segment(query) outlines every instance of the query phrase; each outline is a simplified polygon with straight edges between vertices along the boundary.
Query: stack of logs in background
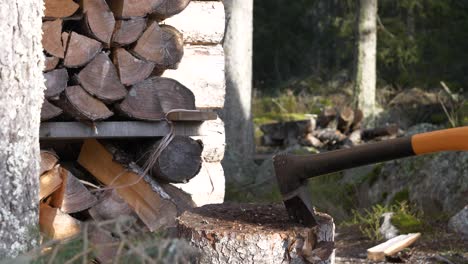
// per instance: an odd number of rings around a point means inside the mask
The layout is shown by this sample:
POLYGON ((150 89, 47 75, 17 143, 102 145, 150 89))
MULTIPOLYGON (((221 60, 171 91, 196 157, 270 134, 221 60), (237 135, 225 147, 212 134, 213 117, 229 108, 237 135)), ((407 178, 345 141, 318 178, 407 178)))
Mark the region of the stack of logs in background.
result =
MULTIPOLYGON (((224 33, 224 6, 218 1, 162 0, 46 0, 43 22, 43 44, 46 60, 44 72, 47 87, 40 118, 44 122, 60 122, 79 121, 92 127, 94 122, 139 120, 144 121, 158 121, 164 119, 171 109, 220 109, 224 103, 224 54, 220 44, 224 33)), ((63 141, 41 140, 40 229, 51 238, 62 239, 76 235, 82 227, 82 222, 90 220, 112 220, 124 215, 133 218, 148 230, 155 231, 175 225, 176 216, 189 207, 222 202, 224 197, 224 174, 220 163, 224 154, 224 124, 219 119, 205 122, 200 129, 202 135, 189 137, 175 136, 155 160, 151 156, 163 141, 159 138, 145 139, 98 140, 92 139, 63 141)), ((119 238, 101 230, 89 239, 102 243, 114 241, 119 238)))

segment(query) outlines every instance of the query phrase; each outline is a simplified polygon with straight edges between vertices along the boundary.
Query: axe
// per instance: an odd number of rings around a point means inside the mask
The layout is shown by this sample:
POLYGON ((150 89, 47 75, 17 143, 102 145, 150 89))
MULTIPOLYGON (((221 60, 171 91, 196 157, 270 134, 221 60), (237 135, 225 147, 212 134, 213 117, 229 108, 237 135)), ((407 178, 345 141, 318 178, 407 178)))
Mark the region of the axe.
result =
POLYGON ((289 216, 291 220, 308 226, 314 226, 318 224, 315 215, 315 210, 311 203, 307 188, 307 179, 318 176, 360 166, 418 155, 443 151, 455 151, 468 150, 468 126, 456 128, 447 129, 424 133, 373 143, 358 146, 350 148, 310 155, 302 155, 278 154, 273 157, 275 172, 281 194, 289 216))

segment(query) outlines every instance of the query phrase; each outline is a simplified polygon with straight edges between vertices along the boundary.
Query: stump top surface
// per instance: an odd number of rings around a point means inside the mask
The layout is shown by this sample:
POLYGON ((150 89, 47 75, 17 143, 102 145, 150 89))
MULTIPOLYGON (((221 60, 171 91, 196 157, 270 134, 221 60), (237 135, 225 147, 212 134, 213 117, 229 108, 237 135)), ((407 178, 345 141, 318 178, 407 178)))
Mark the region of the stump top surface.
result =
POLYGON ((190 228, 196 230, 208 232, 223 233, 243 233, 247 234, 272 233, 281 233, 302 232, 308 230, 305 226, 292 222, 289 219, 285 207, 281 204, 257 204, 245 203, 241 204, 233 203, 225 203, 223 204, 213 204, 193 209, 182 214, 179 218, 179 224, 190 228))

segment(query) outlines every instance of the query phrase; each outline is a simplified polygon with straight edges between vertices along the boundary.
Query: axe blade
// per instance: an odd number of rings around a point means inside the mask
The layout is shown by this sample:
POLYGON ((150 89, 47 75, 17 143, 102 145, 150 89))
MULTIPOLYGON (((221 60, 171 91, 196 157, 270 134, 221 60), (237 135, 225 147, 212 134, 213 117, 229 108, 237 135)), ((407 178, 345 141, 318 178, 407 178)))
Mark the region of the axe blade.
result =
POLYGON ((283 196, 283 202, 287 210, 290 219, 295 222, 299 223, 303 225, 312 227, 317 225, 316 214, 315 208, 311 205, 309 192, 306 186, 302 186, 293 193, 283 196))

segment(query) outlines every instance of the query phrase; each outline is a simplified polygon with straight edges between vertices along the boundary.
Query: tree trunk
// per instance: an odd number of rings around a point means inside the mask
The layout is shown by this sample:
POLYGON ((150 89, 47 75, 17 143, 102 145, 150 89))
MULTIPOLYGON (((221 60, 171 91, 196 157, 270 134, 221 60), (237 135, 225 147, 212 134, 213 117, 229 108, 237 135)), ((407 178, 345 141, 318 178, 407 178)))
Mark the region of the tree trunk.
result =
POLYGON ((249 176, 247 175, 242 175, 242 168, 247 162, 252 161, 255 148, 253 132, 253 125, 251 116, 252 46, 253 16, 253 0, 235 1, 237 0, 224 0, 226 15, 226 28, 225 37, 223 45, 225 54, 226 98, 224 107, 221 113, 221 117, 225 123, 226 133, 226 154, 223 163, 225 170, 227 181, 241 181, 249 176))
POLYGON ((0 0, 0 16, 3 20, 0 26, 0 88, 0 172, 3 180, 0 189, 0 250, 0 259, 15 256, 25 251, 38 244, 36 233, 29 230, 37 227, 38 222, 39 160, 39 135, 40 111, 43 99, 44 83, 42 72, 44 65, 44 57, 41 43, 43 7, 43 1, 33 0, 0 0))
POLYGON ((364 116, 368 121, 372 122, 375 112, 375 104, 376 98, 375 94, 376 84, 376 58, 377 36, 376 26, 377 8, 377 0, 360 0, 359 3, 358 30, 358 34, 355 85, 355 97, 356 107, 362 111, 364 116))

